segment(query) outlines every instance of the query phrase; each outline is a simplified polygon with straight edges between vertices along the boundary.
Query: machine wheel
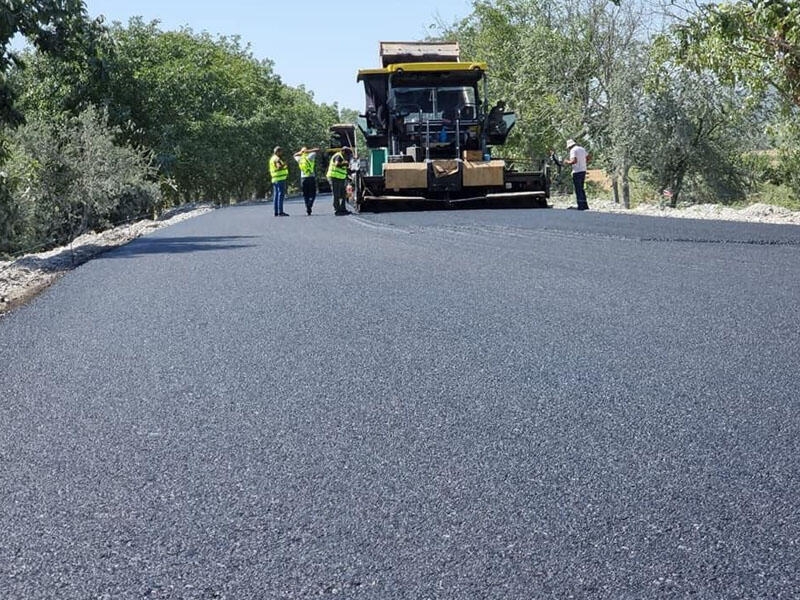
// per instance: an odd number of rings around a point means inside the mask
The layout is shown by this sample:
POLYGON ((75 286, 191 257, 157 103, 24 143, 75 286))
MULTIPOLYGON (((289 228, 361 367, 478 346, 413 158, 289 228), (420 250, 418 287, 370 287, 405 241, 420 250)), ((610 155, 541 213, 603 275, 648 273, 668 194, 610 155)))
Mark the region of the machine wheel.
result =
POLYGON ((362 174, 359 170, 355 175, 353 181, 353 192, 352 205, 356 213, 360 213, 364 202, 365 187, 362 174))

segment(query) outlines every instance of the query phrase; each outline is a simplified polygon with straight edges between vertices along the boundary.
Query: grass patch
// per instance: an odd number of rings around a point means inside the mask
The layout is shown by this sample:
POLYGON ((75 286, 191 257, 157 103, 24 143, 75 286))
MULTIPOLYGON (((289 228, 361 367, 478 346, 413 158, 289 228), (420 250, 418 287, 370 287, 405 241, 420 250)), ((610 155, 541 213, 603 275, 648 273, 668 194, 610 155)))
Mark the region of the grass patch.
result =
POLYGON ((800 211, 800 197, 795 193, 787 185, 778 185, 766 183, 759 192, 751 195, 748 198, 749 203, 762 203, 785 208, 795 211, 800 211))

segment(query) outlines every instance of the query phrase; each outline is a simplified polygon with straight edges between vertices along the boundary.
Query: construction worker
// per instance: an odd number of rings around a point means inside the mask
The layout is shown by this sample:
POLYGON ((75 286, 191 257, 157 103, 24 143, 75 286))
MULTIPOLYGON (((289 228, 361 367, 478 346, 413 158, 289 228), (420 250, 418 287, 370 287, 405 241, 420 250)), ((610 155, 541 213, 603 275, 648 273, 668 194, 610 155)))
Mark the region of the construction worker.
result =
POLYGON ((346 207, 346 184, 348 172, 348 167, 352 154, 352 150, 346 146, 333 155, 329 164, 327 172, 327 177, 331 187, 333 198, 333 205, 335 216, 341 216, 351 213, 346 207))
POLYGON ((572 177, 576 196, 577 210, 588 210, 589 208, 584 187, 587 169, 587 151, 570 138, 567 142, 567 149, 569 152, 569 159, 564 159, 563 163, 572 165, 572 177))
POLYGON ((301 183, 306 209, 307 215, 311 215, 317 189, 315 172, 316 164, 316 155, 320 148, 308 148, 304 146, 293 155, 298 164, 301 174, 301 183))
POLYGON ((283 153, 281 147, 276 146, 269 161, 269 168, 271 180, 273 187, 273 192, 274 214, 276 217, 281 216, 290 216, 282 210, 286 191, 286 181, 288 177, 288 167, 282 157, 283 153))

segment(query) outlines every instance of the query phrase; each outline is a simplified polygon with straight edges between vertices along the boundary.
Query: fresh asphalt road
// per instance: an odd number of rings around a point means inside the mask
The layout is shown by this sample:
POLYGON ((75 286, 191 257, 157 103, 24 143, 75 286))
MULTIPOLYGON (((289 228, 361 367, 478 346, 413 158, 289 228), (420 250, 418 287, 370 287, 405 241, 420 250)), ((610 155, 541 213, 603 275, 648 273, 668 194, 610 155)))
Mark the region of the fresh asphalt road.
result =
POLYGON ((275 219, 270 204, 224 208, 148 235, 75 269, 33 302, 0 320, 0 595, 6 599, 250 598, 501 599, 627 598, 784 599, 800 597, 800 327, 800 227, 652 218, 556 210, 452 211, 334 216, 324 196, 310 218, 295 201, 286 205, 293 217, 275 219))

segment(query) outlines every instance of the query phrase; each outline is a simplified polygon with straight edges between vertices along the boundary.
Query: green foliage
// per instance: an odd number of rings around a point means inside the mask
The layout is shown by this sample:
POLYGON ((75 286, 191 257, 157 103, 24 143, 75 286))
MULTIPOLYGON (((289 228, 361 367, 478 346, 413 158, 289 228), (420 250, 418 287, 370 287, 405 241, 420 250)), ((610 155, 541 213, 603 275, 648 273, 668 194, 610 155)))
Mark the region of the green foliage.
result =
MULTIPOLYGON (((302 146, 324 145, 330 125, 340 120, 337 107, 316 104, 308 90, 285 86, 273 72, 270 61, 257 61, 238 38, 216 38, 186 29, 163 33, 156 23, 133 19, 127 26, 104 27, 102 22, 79 19, 81 26, 70 29, 61 52, 52 55, 37 51, 26 54, 27 68, 11 67, 8 82, 19 95, 19 107, 31 122, 13 135, 12 157, 0 182, 0 227, 4 242, 1 252, 13 252, 29 246, 66 241, 81 231, 189 200, 211 200, 219 202, 263 196, 270 187, 266 164, 276 144, 292 152, 302 146)), ((296 165, 290 161, 291 181, 300 180, 296 165)))
POLYGON ((96 73, 38 55, 31 63, 31 68, 19 76, 24 109, 53 118, 64 112, 73 114, 84 107, 74 99, 106 108, 111 123, 120 128, 119 140, 152 150, 165 195, 170 203, 202 199, 223 202, 263 195, 268 188, 266 163, 275 145, 297 150, 301 145, 315 145, 325 139, 327 127, 338 119, 336 108, 314 104, 312 95, 303 88, 288 88, 274 75, 270 61, 257 61, 238 38, 213 38, 207 33, 197 34, 188 29, 163 33, 156 23, 133 19, 127 26, 115 25, 106 36, 96 36, 93 52, 100 67, 96 73))
POLYGON ((787 104, 800 108, 800 4, 795 0, 741 0, 704 5, 686 22, 675 26, 673 30, 675 54, 687 65, 699 70, 709 68, 718 75, 722 81, 730 84, 740 83, 758 94, 770 87, 777 91, 787 104))
POLYGON ((771 132, 775 139, 777 158, 775 162, 776 176, 771 182, 780 184, 786 187, 792 200, 796 201, 800 200, 800 171, 796 167, 800 162, 800 108, 796 109, 792 108, 789 112, 789 118, 780 121, 771 128, 771 132))
POLYGON ((738 164, 738 168, 742 176, 746 190, 750 193, 758 193, 764 184, 782 185, 785 173, 778 169, 777 153, 773 152, 758 152, 754 151, 745 153, 739 157, 738 164))
POLYGON ((109 105, 112 118, 122 127, 128 140, 153 150, 161 176, 172 181, 178 191, 173 201, 204 198, 214 200, 228 199, 248 186, 243 182, 252 181, 256 162, 263 171, 267 158, 268 137, 260 144, 253 145, 255 132, 269 137, 275 133, 276 125, 264 115, 273 114, 280 83, 272 73, 270 64, 256 62, 235 38, 214 40, 207 34, 195 34, 189 30, 161 33, 155 23, 146 24, 134 19, 128 28, 116 27, 113 32, 116 54, 109 90, 109 105))
POLYGON ((517 112, 519 119, 503 153, 530 156, 545 156, 550 147, 562 152, 566 138, 579 138, 594 150, 607 144, 612 79, 623 69, 623 58, 635 42, 637 21, 630 9, 620 10, 617 3, 604 0, 573 0, 557 3, 546 0, 475 1, 473 14, 443 33, 458 40, 464 57, 487 62, 490 67, 490 93, 492 101, 502 98, 517 112))
POLYGON ((9 74, 9 83, 19 97, 18 107, 23 114, 31 113, 43 118, 58 119, 62 114, 67 113, 74 116, 90 106, 104 107, 108 105, 109 70, 113 68, 114 47, 108 31, 99 19, 88 23, 74 33, 72 49, 68 54, 53 55, 28 51, 21 56, 25 69, 12 68, 9 74))
POLYGON ((15 161, 14 151, 9 149, 6 153, 15 168, 11 170, 7 168, 0 172, 0 257, 10 255, 24 249, 35 246, 35 221, 34 216, 35 208, 29 194, 25 193, 23 185, 24 181, 33 174, 34 166, 21 158, 15 161))
POLYGON ((0 96, 0 122, 9 125, 19 125, 24 119, 15 106, 16 95, 14 90, 8 83, 6 76, 12 67, 21 68, 23 64, 18 56, 8 48, 14 35, 19 34, 27 38, 37 50, 43 53, 59 56, 70 56, 81 45, 83 34, 92 27, 87 18, 85 3, 81 0, 4 0, 0 5, 0 96))
POLYGON ((564 139, 576 138, 594 154, 593 166, 604 168, 620 186, 627 204, 631 170, 638 171, 637 185, 673 192, 672 202, 713 200, 732 203, 740 201, 754 185, 740 158, 747 152, 762 147, 766 125, 775 113, 763 108, 722 79, 702 70, 693 73, 675 64, 674 49, 668 38, 660 37, 651 45, 646 24, 651 4, 642 2, 612 3, 601 0, 566 0, 560 4, 541 0, 474 1, 472 14, 443 33, 460 41, 464 57, 485 61, 490 65, 490 91, 493 99, 505 98, 520 118, 504 152, 541 155, 548 146, 563 154, 564 139))
POLYGON ((741 140, 748 138, 749 121, 747 112, 740 109, 741 97, 734 90, 722 87, 710 73, 701 76, 674 65, 665 64, 660 67, 664 84, 655 86, 649 97, 646 116, 646 134, 650 140, 639 163, 646 169, 651 184, 659 190, 668 190, 672 193, 671 202, 673 206, 686 199, 696 202, 718 201, 730 203, 742 200, 747 188, 740 168, 743 149, 741 140))
POLYGON ((800 197, 797 192, 786 185, 777 185, 769 182, 760 186, 758 192, 751 196, 752 200, 763 203, 786 208, 795 211, 800 211, 800 197))
POLYGON ((115 132, 107 127, 105 116, 90 108, 75 117, 63 119, 59 122, 46 122, 33 118, 11 135, 13 150, 6 166, 5 194, 0 205, 0 224, 5 242, 0 252, 11 253, 27 248, 48 246, 68 242, 89 229, 102 229, 126 219, 154 214, 160 202, 160 193, 152 180, 149 154, 115 143, 115 132))
POLYGON ((544 155, 549 145, 561 146, 566 138, 563 122, 566 114, 570 114, 572 122, 579 122, 580 118, 567 97, 562 93, 566 87, 562 78, 569 41, 565 33, 553 27, 559 20, 556 9, 546 1, 502 0, 497 2, 475 1, 473 13, 444 34, 459 41, 463 58, 487 62, 489 66, 489 102, 503 100, 518 113, 519 119, 503 152, 507 154, 528 156, 532 153, 544 155))

